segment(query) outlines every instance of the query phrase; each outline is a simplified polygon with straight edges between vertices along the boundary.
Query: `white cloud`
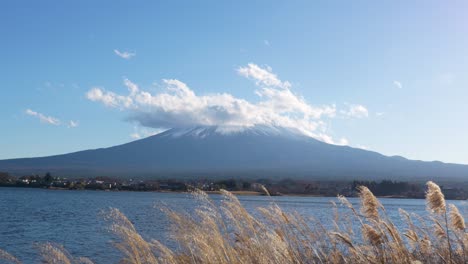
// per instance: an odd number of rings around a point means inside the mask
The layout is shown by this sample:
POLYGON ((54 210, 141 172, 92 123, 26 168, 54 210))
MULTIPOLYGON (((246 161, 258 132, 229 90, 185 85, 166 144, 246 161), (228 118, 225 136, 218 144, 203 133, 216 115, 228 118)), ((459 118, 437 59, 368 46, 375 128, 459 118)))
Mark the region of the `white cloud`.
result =
POLYGON ((34 110, 28 109, 24 112, 28 115, 36 117, 43 123, 54 125, 60 125, 60 120, 51 116, 47 116, 41 113, 33 111, 34 110))
POLYGON ((60 90, 61 90, 66 87, 66 84, 62 83, 49 81, 45 81, 43 84, 35 88, 37 89, 35 90, 42 91, 56 92, 60 90))
POLYGON ((378 117, 380 117, 384 116, 385 113, 383 112, 377 112, 374 114, 378 117))
POLYGON ((355 147, 361 149, 366 150, 370 150, 370 148, 364 145, 358 145, 355 147))
POLYGON ((79 122, 77 121, 70 120, 68 124, 68 128, 74 128, 79 126, 79 122))
POLYGON ((57 118, 50 116, 34 111, 30 109, 26 109, 25 112, 27 115, 35 117, 39 119, 41 123, 44 123, 57 126, 65 125, 69 128, 74 128, 79 126, 79 121, 69 120, 69 122, 65 122, 64 124, 57 118))
POLYGON ((250 63, 245 67, 238 67, 237 72, 242 76, 251 79, 255 80, 257 85, 260 86, 273 87, 277 87, 286 89, 291 87, 291 84, 288 82, 282 82, 272 71, 271 67, 267 66, 266 68, 262 68, 256 64, 250 63))
POLYGON ((400 89, 404 88, 403 87, 401 82, 394 80, 396 81, 393 81, 394 86, 400 89))
POLYGON ((130 133, 130 137, 133 139, 137 139, 135 140, 140 139, 141 139, 142 136, 138 133, 136 132, 131 134, 130 133))
POLYGON ((114 49, 114 53, 118 56, 124 59, 128 59, 127 60, 132 58, 132 57, 136 56, 136 53, 126 52, 128 51, 122 51, 122 52, 116 49, 114 49))
POLYGON ((369 116, 369 112, 365 106, 357 104, 351 104, 353 105, 349 105, 349 109, 347 110, 342 110, 341 113, 345 116, 355 118, 364 118, 369 116))
POLYGON ((89 100, 94 101, 99 101, 106 105, 106 106, 113 107, 120 107, 129 108, 133 103, 133 101, 131 97, 127 96, 121 96, 116 94, 112 92, 106 91, 101 88, 97 87, 94 88, 88 91, 86 95, 89 100))
POLYGON ((148 129, 135 126, 134 128, 134 132, 130 134, 130 137, 133 139, 140 139, 155 135, 165 131, 167 129, 148 129))
POLYGON ((264 44, 267 46, 270 46, 270 42, 268 40, 264 40, 264 44))
POLYGON ((316 134, 315 138, 329 144, 340 145, 342 146, 349 145, 349 143, 348 139, 344 138, 340 138, 339 140, 335 140, 330 136, 322 133, 317 135, 316 134))
POLYGON ((138 86, 134 83, 127 79, 124 79, 124 84, 129 90, 132 95, 136 94, 139 90, 138 86))
POLYGON ((349 143, 348 139, 344 138, 341 138, 338 142, 334 143, 333 142, 329 144, 344 145, 349 145, 349 143))
MULTIPOLYGON (((327 123, 323 119, 335 117, 337 111, 335 105, 314 106, 310 104, 302 97, 292 92, 290 83, 281 81, 272 71, 269 67, 263 68, 251 63, 246 66, 237 69, 238 74, 254 81, 259 88, 254 92, 260 99, 256 102, 252 102, 245 99, 235 97, 227 93, 218 93, 202 95, 197 94, 183 82, 175 79, 165 79, 161 81, 165 90, 158 93, 151 93, 141 89, 134 83, 124 78, 124 84, 128 89, 128 94, 122 95, 97 87, 90 89, 86 95, 89 100, 101 103, 108 107, 119 109, 128 112, 127 121, 135 122, 140 126, 153 129, 164 129, 176 127, 183 127, 201 125, 215 125, 225 127, 249 127, 257 125, 269 125, 295 128, 308 135, 328 143, 347 145, 348 141, 344 138, 335 141, 327 133, 327 123)), ((367 115, 367 110, 362 106, 358 105, 350 109, 350 114, 360 116, 367 115)), ((129 135, 133 138, 141 138, 145 135, 139 130, 129 135)))

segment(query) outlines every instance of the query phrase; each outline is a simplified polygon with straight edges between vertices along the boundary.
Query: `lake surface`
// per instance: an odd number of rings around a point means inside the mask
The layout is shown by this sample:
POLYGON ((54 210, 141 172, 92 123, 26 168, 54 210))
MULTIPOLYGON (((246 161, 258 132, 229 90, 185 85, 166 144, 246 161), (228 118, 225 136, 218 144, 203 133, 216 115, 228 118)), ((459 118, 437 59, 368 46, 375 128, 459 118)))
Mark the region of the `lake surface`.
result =
MULTIPOLYGON (((116 263, 122 255, 111 244, 114 237, 107 229, 107 223, 103 220, 102 211, 112 207, 120 209, 134 223, 136 227, 145 238, 153 238, 170 245, 174 245, 169 236, 170 226, 169 220, 158 208, 164 205, 176 210, 192 210, 199 204, 190 194, 176 193, 136 192, 73 191, 17 188, 0 188, 0 248, 16 256, 25 263, 38 263, 40 258, 38 254, 37 244, 49 241, 63 245, 72 255, 88 257, 97 263, 116 263)), ((302 215, 320 220, 324 223, 330 224, 333 217, 333 210, 330 201, 338 201, 332 197, 285 197, 239 196, 240 201, 250 212, 255 212, 257 207, 265 207, 271 204, 272 200, 286 211, 297 211, 302 215)), ((426 214, 425 200, 407 199, 380 199, 394 223, 405 229, 398 212, 398 208, 423 215, 426 214)), ((468 205, 466 201, 449 201, 455 204, 466 218, 468 214, 468 205)), ((212 199, 218 202, 222 200, 221 195, 211 195, 212 199)), ((358 200, 351 198, 351 202, 357 205, 358 200)))

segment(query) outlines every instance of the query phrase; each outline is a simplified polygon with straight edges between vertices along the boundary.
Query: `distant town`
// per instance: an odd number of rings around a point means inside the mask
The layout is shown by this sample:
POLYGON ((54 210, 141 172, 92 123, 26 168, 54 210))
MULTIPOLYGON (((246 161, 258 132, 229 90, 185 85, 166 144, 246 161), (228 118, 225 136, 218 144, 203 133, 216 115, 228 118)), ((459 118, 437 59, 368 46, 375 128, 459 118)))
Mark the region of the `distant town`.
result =
MULTIPOLYGON (((198 179, 194 180, 160 179, 151 180, 147 179, 127 179, 107 177, 83 178, 75 178, 71 179, 55 176, 50 173, 42 175, 28 175, 19 177, 13 176, 5 172, 0 172, 0 187, 42 188, 64 190, 91 190, 114 191, 149 191, 172 192, 186 192, 199 189, 209 193, 216 193, 223 189, 230 191, 236 194, 253 195, 265 195, 264 186, 272 196, 291 195, 316 196, 328 196, 333 197, 339 195, 350 197, 357 197, 357 187, 362 185, 366 186, 377 196, 395 198, 425 198, 425 183, 414 183, 398 181, 383 180, 379 182, 373 181, 313 181, 294 179, 275 180, 271 179, 235 179, 231 178, 225 179, 198 179)), ((468 193, 467 186, 442 186, 442 190, 447 199, 463 200, 468 199, 468 193)))

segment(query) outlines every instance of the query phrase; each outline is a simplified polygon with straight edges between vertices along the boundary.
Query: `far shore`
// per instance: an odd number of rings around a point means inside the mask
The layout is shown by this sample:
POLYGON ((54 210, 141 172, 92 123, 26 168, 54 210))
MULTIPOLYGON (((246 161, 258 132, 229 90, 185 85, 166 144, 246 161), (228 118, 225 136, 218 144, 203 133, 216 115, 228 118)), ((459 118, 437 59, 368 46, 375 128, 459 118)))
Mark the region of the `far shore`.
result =
MULTIPOLYGON (((386 180, 376 181, 366 181, 350 180, 346 181, 332 180, 327 181, 285 178, 274 179, 270 178, 265 179, 227 178, 207 179, 209 178, 183 179, 141 179, 104 177, 86 178, 68 178, 53 176, 49 173, 42 175, 28 175, 19 177, 0 172, 0 186, 26 188, 37 188, 55 190, 80 190, 113 191, 155 192, 168 193, 183 193, 198 189, 210 194, 222 194, 221 190, 226 190, 235 195, 250 196, 262 196, 266 195, 275 196, 325 197, 334 197, 341 195, 348 197, 357 197, 360 186, 366 186, 373 192, 376 197, 389 198, 424 199, 426 190, 424 183, 386 180)), ((441 187, 442 191, 446 194, 445 198, 453 200, 468 200, 468 183, 464 184, 453 183, 441 187)))
MULTIPOLYGON (((149 190, 145 191, 137 190, 120 190, 114 189, 110 190, 108 189, 104 190, 98 189, 73 189, 58 187, 47 187, 49 188, 41 187, 15 186, 4 186, 0 185, 0 187, 11 188, 37 189, 39 189, 54 191, 86 191, 109 192, 143 192, 166 193, 171 193, 190 194, 192 191, 182 191, 160 190, 149 190)), ((281 193, 274 194, 270 194, 270 196, 275 197, 279 196, 292 197, 323 197, 336 198, 336 196, 320 195, 315 194, 281 193)), ((253 191, 228 191, 232 194, 239 196, 266 196, 265 192, 253 191)), ((385 196, 375 196, 379 198, 400 199, 426 199, 424 198, 414 197, 410 197, 398 195, 389 195, 385 196)), ((220 191, 202 191, 209 195, 220 195, 223 193, 220 191)), ((468 200, 468 199, 452 199, 455 200, 460 200, 464 201, 468 200)), ((347 196, 352 198, 357 196, 347 196)))

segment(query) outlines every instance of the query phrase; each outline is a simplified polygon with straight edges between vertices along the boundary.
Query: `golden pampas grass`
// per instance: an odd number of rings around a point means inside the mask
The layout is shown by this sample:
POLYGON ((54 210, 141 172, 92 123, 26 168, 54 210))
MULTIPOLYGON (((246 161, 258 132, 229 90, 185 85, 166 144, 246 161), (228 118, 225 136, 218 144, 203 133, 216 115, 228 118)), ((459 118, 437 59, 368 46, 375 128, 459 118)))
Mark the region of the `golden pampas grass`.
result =
POLYGON ((409 230, 403 235, 406 237, 410 240, 410 242, 414 244, 415 243, 419 240, 417 233, 413 230, 409 230))
POLYGON ((443 194, 439 186, 430 180, 426 185, 427 185, 428 189, 426 193, 426 200, 428 207, 429 208, 433 211, 438 214, 442 214, 446 212, 446 208, 445 199, 443 194))
POLYGON ((9 253, 5 251, 0 249, 0 260, 4 260, 10 262, 10 263, 19 264, 21 263, 18 259, 9 253))
POLYGON ((446 236, 446 231, 439 222, 436 221, 433 227, 434 227, 434 234, 439 238, 445 238, 446 236))
POLYGON ((382 235, 376 230, 371 226, 367 224, 364 224, 362 228, 362 232, 365 238, 374 246, 382 244, 382 235))
POLYGON ((431 240, 430 242, 429 238, 425 237, 420 242, 420 251, 422 255, 430 255, 432 246, 431 240))
POLYGON ((450 211, 450 218, 451 224, 453 228, 460 231, 464 231, 466 227, 465 224, 464 218, 463 217, 456 206, 452 204, 449 205, 450 211))
POLYGON ((270 196, 270 194, 266 187, 264 185, 260 185, 261 190, 263 191, 265 195, 270 196))
MULTIPOLYGON (((450 215, 445 208, 445 202, 439 187, 430 181, 428 185, 428 209, 439 213, 425 218, 399 210, 408 226, 396 226, 386 214, 385 209, 368 188, 360 187, 361 208, 362 214, 358 212, 348 200, 342 196, 338 198, 344 206, 345 212, 337 211, 334 223, 326 223, 316 220, 310 221, 298 213, 285 212, 274 202, 268 207, 259 208, 260 216, 245 208, 236 196, 226 191, 221 192, 224 199, 219 203, 212 200, 205 192, 197 191, 193 194, 199 205, 190 212, 176 212, 168 208, 162 209, 171 221, 172 229, 171 240, 176 245, 170 248, 157 241, 144 239, 129 219, 117 209, 112 209, 105 214, 111 225, 110 229, 116 235, 117 241, 113 244, 122 252, 121 264, 147 264, 151 263, 180 264, 202 263, 213 264, 295 264, 310 263, 333 264, 365 264, 390 263, 394 264, 421 263, 435 264, 440 263, 463 264, 467 263, 468 234, 464 231, 465 227, 464 219, 456 207, 450 205, 450 215), (418 218, 413 223, 412 217, 418 218)), ((39 247, 45 263, 78 264, 92 264, 91 260, 84 258, 74 258, 62 247, 48 243, 39 247)), ((0 259, 16 264, 21 263, 11 255, 0 250, 0 259)))
POLYGON ((62 247, 54 245, 50 243, 46 243, 40 246, 40 252, 43 258, 44 263, 49 263, 72 264, 72 258, 62 247))
POLYGON ((381 206, 378 200, 368 188, 364 186, 361 186, 357 189, 359 189, 359 196, 361 199, 361 212, 367 217, 373 219, 378 219, 379 217, 378 208, 381 206))
POLYGON ((60 245, 55 245, 51 243, 46 243, 41 245, 40 246, 40 253, 43 258, 42 263, 53 264, 95 264, 89 258, 83 257, 79 257, 75 258, 66 250, 60 245))
POLYGON ((337 237, 338 239, 346 245, 351 248, 354 248, 354 246, 351 238, 346 234, 344 234, 336 232, 331 232, 330 234, 337 237))

